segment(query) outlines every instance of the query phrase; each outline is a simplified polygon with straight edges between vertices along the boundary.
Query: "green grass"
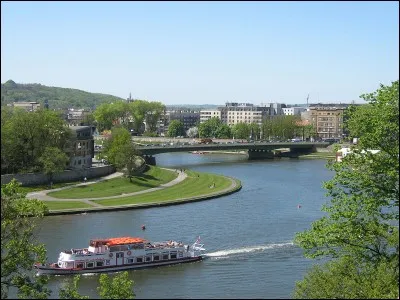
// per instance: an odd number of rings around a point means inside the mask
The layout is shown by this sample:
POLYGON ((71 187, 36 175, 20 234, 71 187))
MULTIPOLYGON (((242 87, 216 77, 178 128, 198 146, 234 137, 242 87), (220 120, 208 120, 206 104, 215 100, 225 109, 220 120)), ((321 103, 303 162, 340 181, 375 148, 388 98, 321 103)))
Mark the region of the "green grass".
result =
MULTIPOLYGON (((25 187, 21 186, 20 189, 23 192, 27 193, 45 190, 50 190, 50 185, 39 185, 35 186, 27 186, 25 187)), ((58 183, 53 183, 52 189, 60 188, 62 187, 69 186, 77 184, 82 183, 82 181, 78 181, 76 182, 58 183)))
POLYGON ((140 191, 156 187, 160 185, 171 181, 179 175, 176 172, 163 169, 154 166, 150 166, 150 168, 140 176, 136 176, 133 178, 131 183, 128 178, 124 177, 115 178, 84 186, 75 187, 59 191, 47 193, 48 195, 55 198, 68 199, 94 198, 114 196, 140 191))
POLYGON ((93 207, 92 205, 83 202, 77 201, 45 201, 44 203, 46 204, 49 210, 56 210, 71 209, 75 209, 93 207))
MULTIPOLYGON (((105 206, 111 206, 133 204, 138 204, 158 202, 163 202, 175 200, 182 198, 186 198, 203 196, 223 190, 227 188, 231 185, 231 180, 224 176, 207 173, 200 173, 188 170, 186 171, 188 177, 182 182, 176 185, 157 191, 146 194, 143 194, 134 196, 92 201, 105 206), (215 182, 215 187, 210 189, 210 186, 215 182)), ((239 184, 241 182, 235 181, 239 184)))

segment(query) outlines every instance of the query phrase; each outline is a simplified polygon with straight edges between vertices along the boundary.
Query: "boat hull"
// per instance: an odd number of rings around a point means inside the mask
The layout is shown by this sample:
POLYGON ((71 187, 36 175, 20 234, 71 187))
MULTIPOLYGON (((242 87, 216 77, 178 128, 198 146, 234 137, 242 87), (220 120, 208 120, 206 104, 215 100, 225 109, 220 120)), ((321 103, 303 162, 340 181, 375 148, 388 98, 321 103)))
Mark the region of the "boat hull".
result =
POLYGON ((155 262, 136 263, 130 264, 119 265, 88 268, 76 269, 78 268, 60 268, 48 266, 39 265, 35 265, 35 269, 37 270, 37 275, 68 275, 79 274, 94 273, 115 272, 128 270, 135 269, 140 269, 171 265, 185 263, 193 262, 202 260, 202 256, 198 256, 194 257, 190 257, 184 258, 165 261, 155 262))

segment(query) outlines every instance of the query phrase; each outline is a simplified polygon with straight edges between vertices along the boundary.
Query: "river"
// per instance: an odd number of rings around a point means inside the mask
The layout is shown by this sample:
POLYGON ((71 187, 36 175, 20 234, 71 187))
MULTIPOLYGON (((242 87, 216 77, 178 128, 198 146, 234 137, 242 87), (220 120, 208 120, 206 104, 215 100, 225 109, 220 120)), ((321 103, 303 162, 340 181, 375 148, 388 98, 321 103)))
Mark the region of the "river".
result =
MULTIPOLYGON (((230 176, 240 179, 243 187, 239 192, 216 199, 167 207, 153 208, 123 211, 46 217, 41 223, 37 233, 38 240, 46 245, 49 261, 56 261, 60 250, 87 246, 90 239, 95 238, 119 236, 141 236, 153 241, 172 239, 192 243, 199 235, 206 248, 206 258, 201 262, 149 269, 128 271, 135 283, 134 290, 138 298, 290 298, 296 281, 302 279, 306 271, 315 261, 304 258, 302 250, 293 244, 294 233, 308 229, 311 223, 322 216, 321 207, 327 200, 321 183, 332 178, 333 173, 325 168, 326 160, 283 159, 279 160, 247 161, 245 156, 216 154, 200 155, 185 153, 164 153, 156 156, 158 166, 184 168, 230 176), (146 224, 146 231, 141 230, 141 224, 146 224)), ((96 290, 99 275, 94 274, 81 276, 80 293, 98 299, 96 290)), ((58 298, 57 290, 73 279, 68 276, 57 276, 50 279, 49 285, 54 291, 51 297, 58 298)))

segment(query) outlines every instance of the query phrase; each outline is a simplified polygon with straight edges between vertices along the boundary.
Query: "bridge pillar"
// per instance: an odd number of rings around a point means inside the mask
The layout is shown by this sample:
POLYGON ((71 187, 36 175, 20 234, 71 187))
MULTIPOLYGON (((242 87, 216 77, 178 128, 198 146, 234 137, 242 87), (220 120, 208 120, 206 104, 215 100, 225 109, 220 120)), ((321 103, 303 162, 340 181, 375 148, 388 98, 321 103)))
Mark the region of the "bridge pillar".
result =
POLYGON ((156 164, 156 158, 154 156, 148 155, 144 155, 143 157, 147 165, 151 165, 155 166, 156 164))
POLYGON ((268 159, 272 159, 274 158, 274 154, 273 151, 269 150, 259 150, 249 149, 248 152, 248 159, 251 160, 268 159))

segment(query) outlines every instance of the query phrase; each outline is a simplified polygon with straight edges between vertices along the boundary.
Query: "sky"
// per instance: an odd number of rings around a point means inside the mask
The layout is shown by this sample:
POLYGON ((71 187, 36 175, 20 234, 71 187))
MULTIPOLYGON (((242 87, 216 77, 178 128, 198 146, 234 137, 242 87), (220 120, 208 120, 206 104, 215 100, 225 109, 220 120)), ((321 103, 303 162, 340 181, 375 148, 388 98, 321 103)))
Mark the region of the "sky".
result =
POLYGON ((39 2, 1 1, 1 84, 11 79, 17 83, 39 83, 43 85, 79 89, 89 92, 109 94, 126 99, 131 92, 132 98, 161 102, 166 105, 187 104, 223 104, 233 102, 257 104, 275 102, 290 104, 304 104, 309 94, 309 103, 362 103, 359 95, 376 91, 381 84, 388 85, 399 78, 399 5, 398 1, 356 2, 341 1, 331 2, 268 2, 254 1, 214 2, 210 1, 164 2, 78 2, 39 2))

